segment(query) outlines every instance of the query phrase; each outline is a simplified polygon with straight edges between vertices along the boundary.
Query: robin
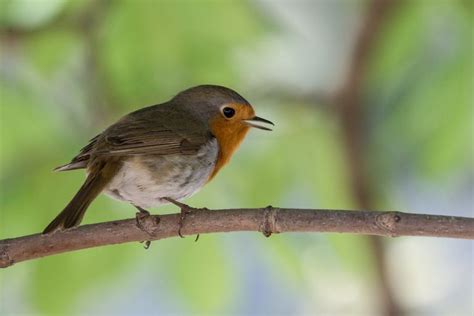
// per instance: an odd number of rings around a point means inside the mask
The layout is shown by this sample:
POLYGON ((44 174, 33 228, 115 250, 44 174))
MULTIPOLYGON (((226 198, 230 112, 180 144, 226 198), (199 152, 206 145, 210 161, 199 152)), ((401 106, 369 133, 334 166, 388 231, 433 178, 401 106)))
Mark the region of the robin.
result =
POLYGON ((43 234, 69 228, 79 225, 90 203, 102 192, 116 199, 130 203, 139 210, 141 214, 149 214, 146 209, 169 203, 181 205, 178 201, 190 196, 215 177, 221 168, 227 164, 251 127, 267 130, 272 130, 262 125, 274 123, 257 116, 249 102, 233 90, 221 86, 209 85, 201 85, 184 90, 167 102, 143 108, 126 115, 91 140, 70 163, 57 167, 55 171, 66 171, 78 169, 86 169, 87 177, 83 185, 62 212, 44 229, 43 234))

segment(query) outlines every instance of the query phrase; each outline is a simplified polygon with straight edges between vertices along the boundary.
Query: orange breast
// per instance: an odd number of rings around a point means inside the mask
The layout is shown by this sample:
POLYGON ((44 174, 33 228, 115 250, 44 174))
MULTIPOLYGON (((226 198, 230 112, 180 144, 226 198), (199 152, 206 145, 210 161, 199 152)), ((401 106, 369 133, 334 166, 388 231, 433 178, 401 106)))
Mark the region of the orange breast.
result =
POLYGON ((229 162, 233 154, 238 148, 249 130, 249 126, 244 123, 239 119, 232 121, 227 120, 222 117, 217 117, 211 121, 210 126, 211 131, 218 141, 219 149, 218 156, 214 170, 209 177, 208 181, 212 180, 214 177, 223 166, 229 162))

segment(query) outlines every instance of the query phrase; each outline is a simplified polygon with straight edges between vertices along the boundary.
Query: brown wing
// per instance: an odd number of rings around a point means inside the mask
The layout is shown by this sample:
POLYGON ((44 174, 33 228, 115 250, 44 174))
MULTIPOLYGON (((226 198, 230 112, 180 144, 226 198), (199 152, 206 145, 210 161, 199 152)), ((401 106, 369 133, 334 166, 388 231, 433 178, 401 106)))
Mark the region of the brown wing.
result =
POLYGON ((57 167, 53 170, 56 171, 66 171, 86 168, 89 160, 90 158, 91 152, 101 134, 99 134, 90 140, 88 144, 81 149, 79 154, 72 159, 71 162, 57 167))
POLYGON ((90 157, 111 156, 123 156, 149 154, 165 155, 174 154, 193 154, 213 136, 207 131, 207 126, 198 120, 190 116, 179 109, 166 104, 145 108, 129 114, 108 128, 101 134, 92 139, 69 164, 55 168, 59 171, 70 170, 86 167, 90 157))

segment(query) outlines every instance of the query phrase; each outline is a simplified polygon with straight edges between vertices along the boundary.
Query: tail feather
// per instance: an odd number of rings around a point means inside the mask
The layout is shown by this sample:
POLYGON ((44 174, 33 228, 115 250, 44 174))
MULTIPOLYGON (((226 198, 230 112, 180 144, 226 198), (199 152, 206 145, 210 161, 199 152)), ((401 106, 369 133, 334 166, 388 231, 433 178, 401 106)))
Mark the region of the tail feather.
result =
POLYGON ((53 171, 58 171, 56 172, 73 170, 79 169, 83 169, 87 167, 88 160, 82 160, 82 161, 72 162, 59 166, 53 169, 53 171))
POLYGON ((67 229, 79 225, 90 203, 98 196, 105 186, 110 178, 104 176, 103 172, 100 170, 97 172, 91 172, 84 183, 76 194, 62 212, 58 214, 56 218, 44 229, 43 234, 47 234, 59 229, 67 229))
POLYGON ((88 144, 81 149, 79 154, 72 159, 69 163, 59 166, 53 169, 55 171, 66 171, 80 169, 87 168, 88 165, 90 160, 91 154, 97 142, 97 141, 101 135, 99 134, 90 140, 88 144))

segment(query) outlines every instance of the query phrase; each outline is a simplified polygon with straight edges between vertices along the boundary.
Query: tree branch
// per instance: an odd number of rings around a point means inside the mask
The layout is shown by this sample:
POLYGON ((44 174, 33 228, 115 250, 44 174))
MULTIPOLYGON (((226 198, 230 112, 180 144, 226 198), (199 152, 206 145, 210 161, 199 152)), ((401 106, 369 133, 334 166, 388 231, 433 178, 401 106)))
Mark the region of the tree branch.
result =
MULTIPOLYGON (((330 232, 388 236, 420 236, 474 239, 474 218, 392 212, 304 209, 295 209, 266 207, 261 209, 232 209, 220 210, 194 209, 186 218, 181 231, 183 235, 188 235, 223 232, 248 231, 258 231, 269 237, 271 233, 296 232, 330 232)), ((0 240, 0 267, 5 268, 19 262, 77 250, 107 245, 148 240, 157 240, 178 236, 179 214, 161 215, 151 215, 138 222, 134 219, 130 219, 87 225, 47 235, 37 234, 10 239, 0 240)))

